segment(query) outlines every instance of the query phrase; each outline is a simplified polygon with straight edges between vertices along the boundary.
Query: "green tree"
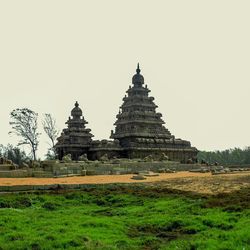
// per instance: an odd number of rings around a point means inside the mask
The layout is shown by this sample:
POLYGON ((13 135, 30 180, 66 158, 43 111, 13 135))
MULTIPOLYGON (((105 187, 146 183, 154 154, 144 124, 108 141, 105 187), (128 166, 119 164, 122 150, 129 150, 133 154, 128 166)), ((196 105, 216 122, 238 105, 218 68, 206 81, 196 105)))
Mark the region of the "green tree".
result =
POLYGON ((230 165, 234 164, 237 165, 246 164, 250 164, 250 147, 248 147, 244 149, 236 148, 232 149, 228 149, 221 151, 212 151, 208 152, 206 151, 200 151, 198 154, 198 159, 199 161, 203 160, 211 164, 217 162, 223 165, 230 165))
POLYGON ((27 162, 30 159, 25 152, 18 147, 16 147, 10 144, 9 144, 6 146, 0 145, 0 156, 6 158, 10 160, 12 160, 12 162, 20 166, 21 166, 23 162, 27 162))

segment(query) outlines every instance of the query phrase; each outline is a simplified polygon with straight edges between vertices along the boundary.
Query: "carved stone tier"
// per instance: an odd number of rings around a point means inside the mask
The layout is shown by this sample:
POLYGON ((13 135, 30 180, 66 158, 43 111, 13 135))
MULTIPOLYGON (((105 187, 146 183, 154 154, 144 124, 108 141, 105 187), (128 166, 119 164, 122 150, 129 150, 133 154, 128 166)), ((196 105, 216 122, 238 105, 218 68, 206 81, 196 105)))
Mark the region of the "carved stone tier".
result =
POLYGON ((132 84, 126 92, 128 96, 123 97, 123 103, 120 108, 119 114, 116 117, 117 119, 115 123, 115 131, 111 133, 111 138, 119 140, 121 146, 127 153, 127 157, 134 158, 140 158, 144 157, 148 154, 153 154, 156 156, 163 153, 170 154, 173 159, 178 159, 181 161, 185 161, 187 157, 195 157, 197 153, 197 149, 192 147, 191 146, 190 142, 175 138, 168 129, 162 125, 166 123, 162 119, 162 114, 156 112, 157 105, 154 102, 154 97, 147 96, 151 91, 144 84, 144 78, 140 73, 139 63, 136 72, 132 79, 132 84), (181 157, 181 152, 184 154, 181 157))
POLYGON ((144 77, 140 73, 139 64, 136 71, 137 72, 132 79, 132 84, 127 91, 128 95, 123 98, 123 103, 121 107, 120 106, 121 110, 117 116, 116 115, 117 120, 114 124, 116 127, 115 132, 111 136, 111 138, 118 139, 123 146, 129 147, 130 142, 134 142, 135 138, 163 138, 167 139, 172 138, 171 133, 162 125, 166 123, 161 119, 162 114, 155 111, 157 106, 154 102, 154 98, 147 95, 150 91, 146 85, 144 88, 144 77))
POLYGON ((83 155, 83 154, 87 153, 88 150, 92 141, 93 136, 90 132, 91 130, 87 128, 85 128, 85 126, 88 122, 82 116, 82 111, 79 107, 79 105, 76 101, 74 109, 73 107, 71 113, 72 119, 70 116, 65 124, 67 124, 68 128, 63 129, 63 131, 58 139, 56 146, 55 145, 58 155, 59 159, 62 159, 63 156, 70 153, 73 160, 78 160, 79 156, 83 155))

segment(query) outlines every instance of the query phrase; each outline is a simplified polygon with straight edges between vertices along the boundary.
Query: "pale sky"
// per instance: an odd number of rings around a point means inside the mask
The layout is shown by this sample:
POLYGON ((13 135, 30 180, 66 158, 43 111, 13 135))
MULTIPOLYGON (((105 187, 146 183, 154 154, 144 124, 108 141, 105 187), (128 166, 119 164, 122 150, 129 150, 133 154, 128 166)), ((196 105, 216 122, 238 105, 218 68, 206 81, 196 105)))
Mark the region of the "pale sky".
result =
MULTIPOLYGON (((84 116, 96 139, 108 139, 124 95, 130 84, 138 62, 140 62, 142 73, 158 107, 157 111, 162 113, 168 129, 178 138, 190 140, 193 146, 201 150, 212 150, 250 146, 250 27, 250 0, 209 0, 211 1, 191 0, 170 1, 166 0, 130 0, 80 1, 46 0, 40 1, 28 0, 8 1, 0 0, 0 123, 0 144, 17 143, 17 138, 8 134, 10 130, 10 113, 13 109, 27 107, 39 113, 41 119, 43 113, 50 113, 56 118, 59 130, 63 129, 76 100, 78 101, 83 111, 84 116)), ((39 147, 39 156, 43 157, 48 148, 46 135, 41 135, 39 147)))

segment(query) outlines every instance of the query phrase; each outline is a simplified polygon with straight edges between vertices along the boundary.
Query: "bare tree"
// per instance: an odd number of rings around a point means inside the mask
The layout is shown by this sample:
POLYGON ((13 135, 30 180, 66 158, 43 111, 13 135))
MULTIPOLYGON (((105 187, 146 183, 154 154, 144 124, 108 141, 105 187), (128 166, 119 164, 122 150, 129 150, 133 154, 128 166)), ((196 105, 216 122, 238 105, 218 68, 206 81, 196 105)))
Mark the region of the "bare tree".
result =
POLYGON ((47 113, 45 114, 44 115, 44 120, 42 121, 43 127, 43 128, 45 132, 49 138, 51 142, 51 147, 48 152, 47 155, 49 155, 49 152, 52 151, 55 157, 56 155, 55 146, 55 142, 58 136, 59 132, 57 128, 56 127, 56 121, 52 116, 52 115, 47 113))
POLYGON ((40 134, 37 130, 38 130, 37 121, 38 114, 31 110, 27 108, 23 108, 21 109, 17 109, 13 110, 10 114, 11 118, 10 126, 11 124, 13 131, 9 132, 10 133, 15 133, 16 135, 21 137, 21 139, 18 144, 18 146, 21 145, 28 145, 31 147, 31 151, 33 156, 33 159, 36 160, 36 153, 39 141, 38 142, 38 138, 40 134))

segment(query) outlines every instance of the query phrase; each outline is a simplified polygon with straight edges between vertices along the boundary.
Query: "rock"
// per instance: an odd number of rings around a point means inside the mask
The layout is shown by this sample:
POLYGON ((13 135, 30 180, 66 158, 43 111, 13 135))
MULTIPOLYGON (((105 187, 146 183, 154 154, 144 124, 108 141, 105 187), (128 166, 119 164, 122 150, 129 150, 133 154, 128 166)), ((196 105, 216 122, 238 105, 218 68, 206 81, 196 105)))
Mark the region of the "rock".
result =
POLYGON ((216 175, 221 174, 220 172, 216 171, 212 171, 212 173, 211 171, 212 175, 216 175))
POLYGON ((196 169, 192 169, 188 171, 190 172, 197 173, 204 173, 204 170, 200 168, 196 169))
POLYGON ((166 169, 165 172, 166 173, 175 173, 176 171, 170 169, 166 169))
POLYGON ((131 177, 131 179, 138 180, 145 180, 146 178, 142 175, 133 175, 135 176, 131 177))
POLYGON ((143 175, 147 177, 152 177, 159 176, 159 174, 157 173, 155 173, 151 171, 150 171, 147 173, 143 175))
POLYGON ((164 168, 162 168, 157 171, 160 173, 166 173, 166 169, 164 168))

